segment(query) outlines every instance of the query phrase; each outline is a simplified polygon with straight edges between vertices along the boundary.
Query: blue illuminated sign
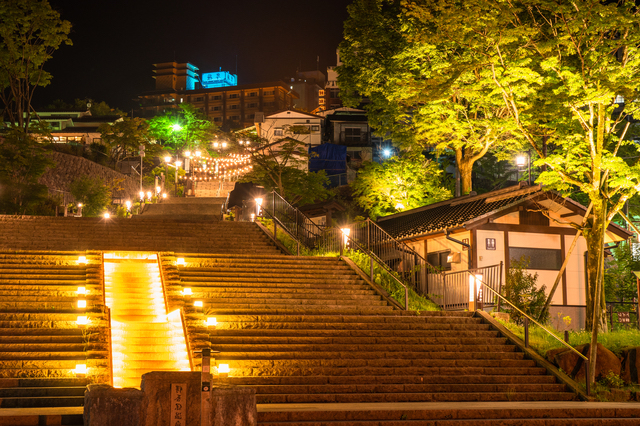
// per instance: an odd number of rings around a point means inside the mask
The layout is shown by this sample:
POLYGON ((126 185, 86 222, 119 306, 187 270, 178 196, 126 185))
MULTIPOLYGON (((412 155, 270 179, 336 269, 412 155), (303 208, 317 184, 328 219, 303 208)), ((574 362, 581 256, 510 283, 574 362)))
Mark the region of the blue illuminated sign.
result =
POLYGON ((203 73, 201 76, 201 83, 203 88, 213 88, 222 87, 237 86, 237 75, 231 74, 225 71, 224 72, 220 71, 221 72, 203 73))

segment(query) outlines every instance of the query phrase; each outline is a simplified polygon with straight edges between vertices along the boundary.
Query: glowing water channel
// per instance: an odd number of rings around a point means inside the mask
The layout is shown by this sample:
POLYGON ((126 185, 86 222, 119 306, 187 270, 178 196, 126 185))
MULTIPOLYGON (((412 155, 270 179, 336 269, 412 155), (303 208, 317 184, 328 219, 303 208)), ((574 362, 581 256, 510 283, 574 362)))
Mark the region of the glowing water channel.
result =
POLYGON ((141 253, 105 253, 104 260, 105 297, 107 305, 111 310, 112 355, 114 387, 139 387, 142 374, 152 371, 161 371, 190 370, 186 343, 181 320, 179 314, 168 315, 165 306, 157 254, 141 253))

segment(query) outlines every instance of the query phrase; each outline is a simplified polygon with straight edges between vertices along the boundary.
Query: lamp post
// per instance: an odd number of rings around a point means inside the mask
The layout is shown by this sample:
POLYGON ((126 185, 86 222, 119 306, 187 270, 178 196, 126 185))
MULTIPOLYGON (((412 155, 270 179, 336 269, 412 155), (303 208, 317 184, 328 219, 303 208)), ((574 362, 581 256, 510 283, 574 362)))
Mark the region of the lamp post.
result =
POLYGON ((519 155, 516 159, 516 164, 518 168, 523 167, 528 164, 528 184, 530 187, 531 183, 531 153, 528 149, 526 159, 524 155, 519 155))
POLYGON ((175 169, 176 167, 175 174, 175 183, 174 194, 177 198, 177 192, 178 174, 179 168, 182 163, 178 160, 176 160, 175 163, 175 169))

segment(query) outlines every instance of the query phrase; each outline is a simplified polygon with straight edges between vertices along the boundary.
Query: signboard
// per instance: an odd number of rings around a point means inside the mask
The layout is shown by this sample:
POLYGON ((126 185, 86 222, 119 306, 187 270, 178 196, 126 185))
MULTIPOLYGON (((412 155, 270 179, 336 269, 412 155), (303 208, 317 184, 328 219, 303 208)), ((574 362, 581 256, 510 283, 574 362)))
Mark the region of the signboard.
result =
POLYGON ((170 425, 173 426, 186 426, 186 407, 187 383, 171 383, 171 398, 170 425))
POLYGON ((630 323, 630 319, 629 312, 617 312, 618 323, 622 323, 626 324, 630 323))
POLYGON ((486 250, 496 250, 496 239, 494 238, 486 238, 486 250))
POLYGON ((203 88, 211 88, 222 87, 237 86, 237 75, 231 74, 225 71, 224 72, 220 71, 221 72, 203 73, 201 76, 201 83, 203 88))
MULTIPOLYGON (((462 239, 462 242, 468 245, 469 245, 469 238, 466 238, 462 239)), ((467 251, 468 249, 468 247, 464 245, 463 245, 462 249, 463 251, 467 251)))

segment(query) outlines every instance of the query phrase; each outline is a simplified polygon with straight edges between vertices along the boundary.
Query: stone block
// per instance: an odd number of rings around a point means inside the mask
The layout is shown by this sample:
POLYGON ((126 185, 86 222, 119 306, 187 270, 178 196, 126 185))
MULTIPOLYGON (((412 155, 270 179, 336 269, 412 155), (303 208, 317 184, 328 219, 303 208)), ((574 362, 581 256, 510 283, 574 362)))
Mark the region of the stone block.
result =
POLYGON ((170 426, 172 411, 172 402, 171 400, 172 384, 186 384, 186 391, 180 402, 186 402, 184 409, 184 414, 186 418, 184 425, 200 425, 201 399, 201 372, 169 372, 152 372, 142 375, 141 388, 145 395, 146 415, 146 423, 141 423, 141 425, 153 426, 170 426))
POLYGON ((117 389, 107 385, 93 384, 88 386, 84 399, 84 426, 137 426, 145 424, 145 412, 144 395, 142 391, 133 388, 117 389))
POLYGON ((253 426, 257 425, 257 421, 256 392, 254 388, 249 388, 225 385, 213 387, 211 395, 212 406, 210 426, 253 426))
MULTIPOLYGON (((577 381, 581 381, 585 379, 585 364, 584 360, 571 350, 568 349, 554 353, 553 361, 556 365, 577 381)), ((618 376, 621 372, 621 363, 617 356, 601 344, 597 343, 596 368, 595 376, 597 381, 612 372, 618 376)), ((588 356, 589 352, 589 344, 578 346, 574 348, 584 355, 588 356)))
POLYGON ((627 350, 623 353, 622 367, 622 371, 621 376, 626 383, 640 383, 640 375, 638 369, 640 366, 640 348, 635 347, 627 350))

